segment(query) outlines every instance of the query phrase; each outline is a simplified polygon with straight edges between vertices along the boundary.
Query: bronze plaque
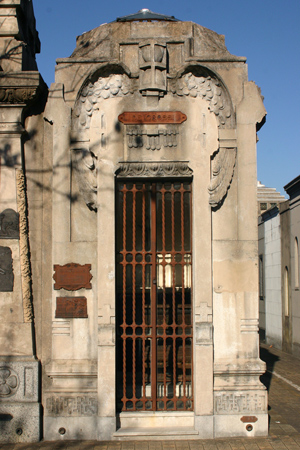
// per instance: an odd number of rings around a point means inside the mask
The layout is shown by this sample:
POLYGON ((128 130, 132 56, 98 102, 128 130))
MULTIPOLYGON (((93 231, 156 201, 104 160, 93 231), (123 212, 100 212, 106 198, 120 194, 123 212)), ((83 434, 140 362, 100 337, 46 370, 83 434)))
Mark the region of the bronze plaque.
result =
POLYGON ((56 307, 55 318, 63 318, 65 319, 70 318, 88 318, 87 311, 87 301, 86 297, 56 297, 56 307))
POLYGON ((254 423, 259 419, 255 416, 243 416, 240 420, 244 423, 254 423))
POLYGON ((90 272, 91 268, 91 264, 82 265, 74 263, 70 263, 62 266, 60 265, 54 265, 54 272, 53 279, 55 280, 54 289, 58 290, 62 288, 68 290, 77 290, 82 288, 91 289, 92 287, 90 281, 92 279, 92 275, 90 272))
POLYGON ((126 125, 143 124, 180 124, 186 120, 187 116, 179 111, 139 111, 135 112, 124 112, 118 116, 118 120, 126 125))

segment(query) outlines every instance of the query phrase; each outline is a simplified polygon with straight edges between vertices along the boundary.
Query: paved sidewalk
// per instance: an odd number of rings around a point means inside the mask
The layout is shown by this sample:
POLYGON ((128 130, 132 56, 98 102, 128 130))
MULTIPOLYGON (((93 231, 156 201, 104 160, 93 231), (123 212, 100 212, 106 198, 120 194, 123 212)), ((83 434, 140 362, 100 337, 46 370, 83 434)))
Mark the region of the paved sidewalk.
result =
POLYGON ((0 450, 36 450, 40 449, 57 450, 65 450, 69 449, 76 450, 293 450, 300 449, 300 360, 280 351, 262 344, 261 349, 261 357, 267 364, 267 371, 262 380, 269 390, 269 407, 270 423, 269 436, 265 438, 240 438, 205 440, 181 441, 170 440, 166 441, 118 441, 108 442, 86 441, 70 441, 42 442, 34 444, 10 444, 0 445, 0 450))

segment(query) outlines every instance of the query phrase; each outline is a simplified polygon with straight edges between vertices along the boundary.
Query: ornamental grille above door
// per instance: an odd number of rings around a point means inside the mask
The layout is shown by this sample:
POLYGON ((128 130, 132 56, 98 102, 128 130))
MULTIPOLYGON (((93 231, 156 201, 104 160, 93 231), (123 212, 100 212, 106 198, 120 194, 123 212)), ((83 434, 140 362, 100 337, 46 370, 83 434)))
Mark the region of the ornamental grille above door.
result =
POLYGON ((117 180, 116 199, 116 250, 117 296, 116 300, 117 316, 117 405, 119 411, 144 411, 193 410, 192 357, 192 298, 191 294, 192 266, 192 244, 191 221, 192 183, 189 179, 152 180, 143 178, 128 180, 117 180))

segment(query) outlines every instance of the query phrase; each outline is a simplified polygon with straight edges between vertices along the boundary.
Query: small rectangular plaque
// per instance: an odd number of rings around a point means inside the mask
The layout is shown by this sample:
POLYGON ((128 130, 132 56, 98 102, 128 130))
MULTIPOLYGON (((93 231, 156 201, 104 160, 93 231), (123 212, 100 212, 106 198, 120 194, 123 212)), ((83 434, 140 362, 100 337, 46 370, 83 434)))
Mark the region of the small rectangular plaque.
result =
POLYGON ((87 301, 86 297, 56 297, 56 308, 55 317, 58 318, 88 318, 87 311, 87 301))
POLYGON ((255 416, 243 416, 240 420, 244 423, 254 423, 259 419, 255 416))
POLYGON ((187 116, 179 111, 143 111, 138 111, 136 112, 124 112, 118 116, 118 120, 126 125, 145 124, 180 124, 186 120, 187 116))
POLYGON ((92 287, 90 281, 92 279, 92 275, 90 272, 91 268, 91 264, 87 264, 83 265, 72 263, 62 265, 54 265, 54 272, 53 279, 55 280, 54 289, 58 290, 60 289, 73 290, 71 291, 82 289, 80 288, 91 289, 92 287))

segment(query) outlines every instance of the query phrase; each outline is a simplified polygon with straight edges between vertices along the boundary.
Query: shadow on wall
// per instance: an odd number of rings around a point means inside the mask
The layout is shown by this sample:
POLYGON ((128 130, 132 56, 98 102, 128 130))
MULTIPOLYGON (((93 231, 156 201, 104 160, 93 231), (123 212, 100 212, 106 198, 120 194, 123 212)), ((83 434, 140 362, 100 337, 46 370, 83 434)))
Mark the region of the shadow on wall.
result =
POLYGON ((260 357, 266 364, 266 371, 260 378, 261 382, 265 385, 268 391, 269 392, 272 379, 272 375, 274 370, 275 363, 281 359, 277 356, 271 353, 268 349, 261 347, 260 348, 260 357))

